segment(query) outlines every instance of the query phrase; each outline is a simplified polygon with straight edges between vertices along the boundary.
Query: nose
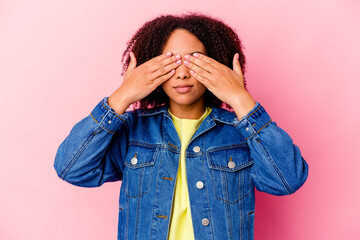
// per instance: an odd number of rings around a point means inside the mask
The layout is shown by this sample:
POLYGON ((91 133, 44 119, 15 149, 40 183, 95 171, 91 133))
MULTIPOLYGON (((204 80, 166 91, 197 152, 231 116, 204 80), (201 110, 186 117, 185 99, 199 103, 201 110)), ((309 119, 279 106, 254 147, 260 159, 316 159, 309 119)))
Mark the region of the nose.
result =
POLYGON ((180 66, 176 68, 175 73, 175 77, 178 79, 186 79, 190 78, 190 69, 183 64, 183 59, 182 62, 180 66))

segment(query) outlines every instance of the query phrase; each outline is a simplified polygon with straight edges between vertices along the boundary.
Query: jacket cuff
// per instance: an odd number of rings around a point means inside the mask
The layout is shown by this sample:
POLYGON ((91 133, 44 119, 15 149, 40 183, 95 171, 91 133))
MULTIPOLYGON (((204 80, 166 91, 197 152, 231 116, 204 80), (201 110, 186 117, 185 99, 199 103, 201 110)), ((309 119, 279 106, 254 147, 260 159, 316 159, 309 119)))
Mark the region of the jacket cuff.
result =
POLYGON ((247 115, 242 117, 238 122, 235 122, 235 126, 246 139, 250 138, 251 139, 272 121, 270 117, 262 105, 258 102, 257 101, 253 109, 249 111, 247 115))
POLYGON ((92 111, 90 115, 91 115, 94 120, 100 127, 109 132, 114 134, 119 127, 123 123, 127 120, 127 113, 122 114, 120 115, 115 112, 108 104, 108 97, 104 97, 96 106, 92 111))

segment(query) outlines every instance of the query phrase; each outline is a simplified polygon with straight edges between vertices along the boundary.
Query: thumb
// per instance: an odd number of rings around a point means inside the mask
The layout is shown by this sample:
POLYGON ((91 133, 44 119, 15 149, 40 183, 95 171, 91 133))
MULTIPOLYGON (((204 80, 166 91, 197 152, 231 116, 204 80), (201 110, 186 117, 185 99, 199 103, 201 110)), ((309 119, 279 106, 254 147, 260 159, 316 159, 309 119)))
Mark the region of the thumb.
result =
POLYGON ((136 67, 137 61, 136 63, 136 58, 133 52, 130 52, 130 62, 128 68, 130 70, 134 69, 136 67))
POLYGON ((234 55, 233 62, 233 71, 234 71, 239 74, 242 75, 241 67, 239 59, 239 53, 237 53, 234 55))

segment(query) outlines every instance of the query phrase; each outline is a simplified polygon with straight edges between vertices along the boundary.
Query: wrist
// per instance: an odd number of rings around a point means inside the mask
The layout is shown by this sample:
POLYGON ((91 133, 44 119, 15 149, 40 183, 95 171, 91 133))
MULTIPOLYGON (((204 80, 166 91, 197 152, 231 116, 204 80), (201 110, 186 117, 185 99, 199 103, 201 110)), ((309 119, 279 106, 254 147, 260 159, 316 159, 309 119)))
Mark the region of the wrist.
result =
POLYGON ((129 103, 125 100, 127 99, 126 96, 125 96, 118 91, 116 91, 111 95, 109 96, 108 100, 108 104, 116 113, 120 115, 124 113, 131 103, 129 103))
POLYGON ((229 105, 234 109, 234 110, 239 120, 244 116, 246 116, 254 107, 256 103, 256 102, 249 93, 245 90, 245 92, 241 94, 236 98, 234 98, 234 100, 232 104, 229 105))

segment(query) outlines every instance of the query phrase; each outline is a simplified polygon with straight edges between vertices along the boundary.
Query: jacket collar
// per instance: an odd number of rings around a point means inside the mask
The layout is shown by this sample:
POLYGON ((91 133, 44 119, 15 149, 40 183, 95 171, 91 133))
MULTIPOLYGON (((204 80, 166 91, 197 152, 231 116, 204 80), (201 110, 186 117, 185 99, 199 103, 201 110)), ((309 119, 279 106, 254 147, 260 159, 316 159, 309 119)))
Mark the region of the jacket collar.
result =
MULTIPOLYGON (((218 108, 212 107, 212 111, 211 112, 207 118, 211 118, 215 121, 216 121, 231 125, 234 125, 239 121, 235 113, 222 108, 218 108)), ((171 116, 168 111, 168 107, 166 106, 161 106, 159 107, 153 108, 145 110, 142 110, 139 114, 140 117, 151 116, 161 114, 171 117, 171 116)))

